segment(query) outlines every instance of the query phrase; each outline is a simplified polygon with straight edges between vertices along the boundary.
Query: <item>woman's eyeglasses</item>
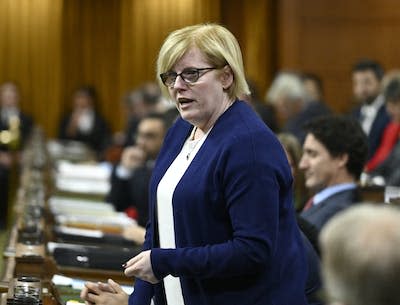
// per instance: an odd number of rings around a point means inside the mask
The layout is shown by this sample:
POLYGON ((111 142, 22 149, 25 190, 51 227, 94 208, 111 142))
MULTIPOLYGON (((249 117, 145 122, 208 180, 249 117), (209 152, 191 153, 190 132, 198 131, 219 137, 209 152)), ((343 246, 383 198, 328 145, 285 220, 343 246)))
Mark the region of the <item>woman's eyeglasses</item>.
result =
POLYGON ((177 73, 173 71, 170 71, 160 74, 160 77, 164 85, 168 87, 172 87, 174 85, 177 78, 179 76, 187 83, 191 84, 197 82, 199 78, 203 75, 208 71, 213 70, 218 68, 215 67, 210 67, 206 68, 190 68, 184 69, 181 73, 177 73))

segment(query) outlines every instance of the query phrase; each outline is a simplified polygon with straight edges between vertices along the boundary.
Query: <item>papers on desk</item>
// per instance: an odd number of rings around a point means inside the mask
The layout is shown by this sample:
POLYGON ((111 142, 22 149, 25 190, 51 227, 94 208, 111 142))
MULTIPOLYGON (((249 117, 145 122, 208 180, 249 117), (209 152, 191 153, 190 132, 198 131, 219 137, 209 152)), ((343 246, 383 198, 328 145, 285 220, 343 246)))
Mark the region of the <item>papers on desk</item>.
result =
POLYGON ((87 164, 77 164, 62 160, 57 162, 55 176, 55 185, 58 190, 77 193, 105 195, 110 191, 110 181, 111 167, 103 163, 87 164))
POLYGON ((47 150, 50 157, 54 160, 68 160, 81 162, 95 159, 95 152, 91 149, 85 144, 79 141, 61 140, 52 139, 52 140, 47 141, 47 150))
POLYGON ((79 198, 71 198, 59 196, 53 196, 49 198, 48 203, 51 212, 56 215, 80 215, 103 216, 112 216, 116 215, 114 207, 110 204, 105 202, 99 201, 88 200, 79 198))
MULTIPOLYGON (((79 289, 79 290, 83 289, 84 285, 86 281, 80 279, 63 276, 61 275, 56 274, 52 277, 52 281, 55 285, 70 286, 74 289, 79 289)), ((133 286, 123 285, 121 285, 122 289, 128 294, 131 294, 133 291, 133 286)))
POLYGON ((72 227, 83 229, 89 229, 80 231, 76 228, 75 233, 85 236, 92 233, 92 236, 99 234, 97 230, 106 233, 121 233, 124 226, 126 226, 135 224, 135 221, 122 212, 116 212, 113 206, 108 203, 81 199, 77 199, 54 196, 55 197, 50 197, 48 202, 50 210, 54 215, 56 222, 59 226, 58 228, 64 228, 64 232, 66 230, 74 231, 64 227, 72 227))
POLYGON ((386 186, 385 189, 384 196, 385 200, 384 198, 385 203, 395 203, 399 204, 400 196, 400 187, 394 186, 386 186))
POLYGON ((90 229, 84 229, 69 227, 61 226, 57 226, 53 229, 58 233, 62 234, 79 236, 84 237, 98 238, 102 238, 104 237, 104 233, 100 230, 90 229))

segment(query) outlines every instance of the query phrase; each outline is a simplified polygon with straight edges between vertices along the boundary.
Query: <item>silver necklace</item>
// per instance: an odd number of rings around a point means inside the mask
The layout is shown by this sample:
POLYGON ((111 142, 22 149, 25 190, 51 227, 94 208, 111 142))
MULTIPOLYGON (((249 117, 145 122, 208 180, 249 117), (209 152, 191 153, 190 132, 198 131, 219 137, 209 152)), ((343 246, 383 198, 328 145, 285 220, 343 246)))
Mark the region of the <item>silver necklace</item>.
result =
POLYGON ((187 145, 188 151, 186 155, 186 159, 189 160, 190 156, 200 141, 202 139, 200 138, 196 140, 195 139, 195 134, 197 130, 197 127, 195 126, 192 133, 189 138, 189 142, 188 140, 187 145))

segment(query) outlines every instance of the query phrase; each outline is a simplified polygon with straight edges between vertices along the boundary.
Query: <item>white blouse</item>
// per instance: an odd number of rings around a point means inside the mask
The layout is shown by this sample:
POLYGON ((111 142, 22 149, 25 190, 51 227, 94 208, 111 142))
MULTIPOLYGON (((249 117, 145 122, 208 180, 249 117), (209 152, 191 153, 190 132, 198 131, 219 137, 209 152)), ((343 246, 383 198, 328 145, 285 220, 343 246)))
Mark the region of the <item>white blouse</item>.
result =
MULTIPOLYGON (((157 191, 157 209, 158 231, 160 244, 160 248, 176 248, 174 224, 172 200, 175 189, 184 174, 200 148, 206 139, 211 129, 200 139, 192 140, 196 127, 194 127, 191 136, 186 141, 181 151, 165 173, 158 186, 157 191)), ((169 275, 163 279, 167 302, 170 305, 184 305, 184 301, 183 297, 181 284, 179 278, 169 275)))

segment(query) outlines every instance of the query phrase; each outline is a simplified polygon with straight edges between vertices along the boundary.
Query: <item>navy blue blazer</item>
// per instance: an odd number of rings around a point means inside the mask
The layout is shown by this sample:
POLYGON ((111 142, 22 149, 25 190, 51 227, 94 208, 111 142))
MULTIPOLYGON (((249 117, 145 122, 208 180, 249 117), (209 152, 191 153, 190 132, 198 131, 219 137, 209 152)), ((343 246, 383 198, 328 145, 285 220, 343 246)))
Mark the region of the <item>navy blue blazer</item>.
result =
POLYGON ((361 197, 359 190, 356 188, 348 190, 345 190, 334 194, 318 204, 313 206, 307 210, 302 212, 300 216, 307 220, 310 223, 319 231, 320 231, 327 221, 337 213, 342 210, 350 206, 355 203, 360 201, 361 197))
MULTIPOLYGON (((176 188, 172 199, 177 249, 159 249, 156 215, 156 190, 160 180, 181 149, 194 126, 179 118, 167 135, 155 166, 150 186, 150 221, 147 227, 144 249, 152 249, 151 260, 154 273, 159 280, 169 274, 180 277, 185 305, 222 305, 226 304, 257 305, 300 305, 307 304, 305 297, 305 282, 307 274, 307 263, 300 233, 296 222, 292 200, 292 175, 282 147, 276 138, 250 107, 243 102, 237 100, 217 121, 176 188)), ((129 300, 129 305, 148 304, 153 295, 156 304, 166 304, 161 280, 156 286, 137 278, 134 291, 129 300)))

